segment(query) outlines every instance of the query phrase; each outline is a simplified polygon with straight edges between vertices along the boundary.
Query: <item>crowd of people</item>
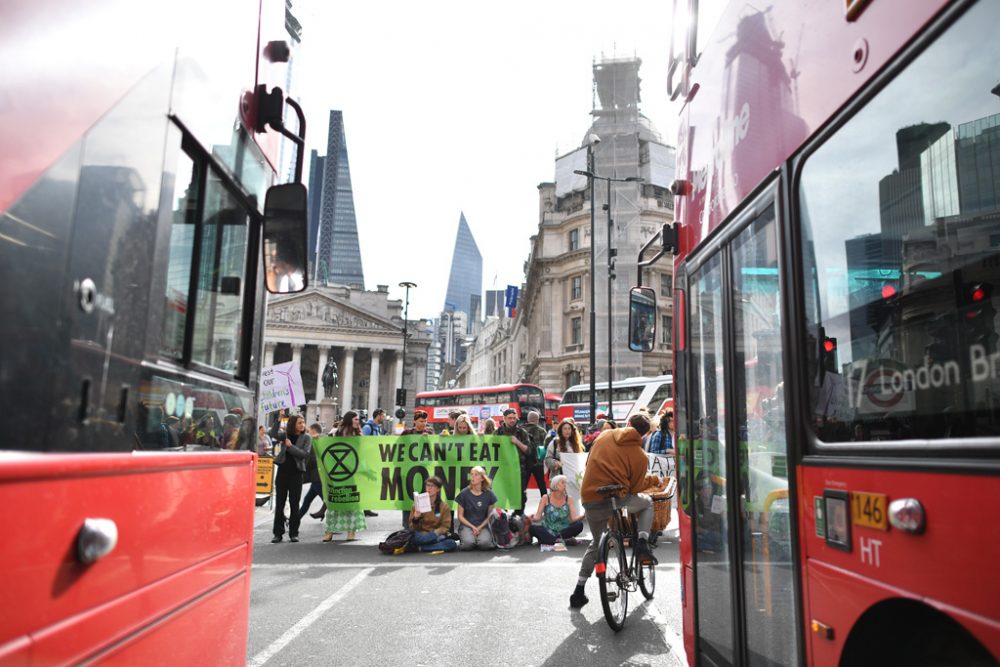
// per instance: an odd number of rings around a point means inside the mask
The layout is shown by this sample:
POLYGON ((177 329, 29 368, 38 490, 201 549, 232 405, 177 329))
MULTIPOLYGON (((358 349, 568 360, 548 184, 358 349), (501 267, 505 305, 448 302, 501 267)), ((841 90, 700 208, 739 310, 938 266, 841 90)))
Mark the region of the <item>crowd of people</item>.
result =
MULTIPOLYGON (((617 454, 607 466, 601 460, 610 457, 596 453, 599 442, 623 444, 633 448, 631 469, 645 471, 645 452, 673 455, 672 412, 653 422, 643 410, 620 430, 613 420, 600 417, 585 434, 573 419, 563 419, 554 429, 546 430, 540 414, 530 411, 522 425, 515 409, 506 409, 498 426, 493 419, 484 420, 483 433, 510 437, 518 452, 521 476, 521 508, 512 513, 528 538, 524 543, 575 546, 587 520, 593 539, 590 546, 595 549, 602 529, 593 522, 607 524, 604 504, 586 496, 587 481, 610 475, 635 494, 658 483, 657 478, 618 479, 615 470, 625 461, 611 444, 602 446, 610 454, 617 454), (565 454, 591 452, 581 500, 585 511, 579 514, 563 471, 562 458, 565 454), (534 477, 541 497, 533 515, 524 518, 528 484, 534 477)), ((431 476, 424 486, 430 500, 429 509, 403 511, 403 527, 412 530, 411 551, 441 552, 495 549, 498 542, 492 526, 498 500, 486 470, 477 466, 471 470, 468 483, 454 498, 455 514, 442 494, 443 480, 431 476)), ((286 416, 282 410, 267 433, 262 425, 257 435, 258 451, 273 456, 276 467, 273 543, 282 542, 287 528, 289 541, 297 543, 300 524, 316 497, 322 497, 322 487, 311 443, 325 431, 317 422, 306 428, 303 415, 286 416), (305 482, 310 486, 302 497, 305 482)), ((336 534, 346 534, 345 542, 356 541, 358 532, 367 530, 366 516, 378 516, 367 510, 328 510, 322 503, 319 510, 308 515, 325 523, 324 542, 331 542, 336 534)), ((344 436, 367 436, 384 434, 387 428, 384 410, 378 409, 362 424, 362 415, 350 410, 337 421, 329 434, 344 436)), ((468 414, 454 409, 442 434, 476 435, 476 429, 468 414)), ((401 435, 433 434, 426 411, 416 410, 411 424, 401 435)), ((644 509, 637 505, 632 508, 637 514, 644 509)))

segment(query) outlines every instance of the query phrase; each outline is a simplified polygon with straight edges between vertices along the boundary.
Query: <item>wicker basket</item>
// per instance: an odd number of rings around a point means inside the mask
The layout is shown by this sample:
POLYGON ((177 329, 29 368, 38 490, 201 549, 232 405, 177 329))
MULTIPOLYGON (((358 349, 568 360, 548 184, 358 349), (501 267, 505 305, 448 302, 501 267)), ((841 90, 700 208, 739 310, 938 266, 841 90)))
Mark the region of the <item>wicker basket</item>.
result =
POLYGON ((671 478, 663 491, 654 491, 649 494, 653 501, 654 516, 651 530, 655 532, 665 530, 671 520, 672 499, 674 495, 676 481, 671 478))

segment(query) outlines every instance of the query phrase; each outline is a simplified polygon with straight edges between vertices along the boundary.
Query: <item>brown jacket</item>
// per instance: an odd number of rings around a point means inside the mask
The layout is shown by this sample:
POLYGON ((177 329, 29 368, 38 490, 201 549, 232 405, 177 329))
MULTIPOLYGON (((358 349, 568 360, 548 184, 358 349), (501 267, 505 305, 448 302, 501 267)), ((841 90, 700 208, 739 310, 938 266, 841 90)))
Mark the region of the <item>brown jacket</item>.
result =
POLYGON ((435 532, 440 535, 444 535, 451 532, 452 522, 452 515, 451 510, 446 502, 439 495, 440 507, 440 514, 438 515, 433 511, 415 515, 411 510, 410 519, 410 524, 415 530, 425 532, 435 532))
POLYGON ((658 485, 660 481, 656 476, 647 474, 648 466, 648 457, 642 447, 642 438, 632 426, 602 432, 595 440, 588 457, 585 473, 581 488, 581 499, 584 504, 595 503, 605 500, 605 496, 596 492, 599 487, 614 484, 622 484, 625 488, 621 495, 634 494, 639 493, 654 485, 658 485))

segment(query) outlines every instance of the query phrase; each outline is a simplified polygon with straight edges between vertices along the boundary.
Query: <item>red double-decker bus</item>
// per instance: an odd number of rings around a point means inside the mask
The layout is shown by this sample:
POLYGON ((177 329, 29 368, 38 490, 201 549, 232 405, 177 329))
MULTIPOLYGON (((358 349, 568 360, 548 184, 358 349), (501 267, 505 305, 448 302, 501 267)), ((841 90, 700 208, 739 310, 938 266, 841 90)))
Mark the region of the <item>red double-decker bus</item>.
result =
POLYGON ((0 399, 9 423, 0 444, 0 504, 8 517, 0 557, 5 579, 0 595, 0 664, 30 665, 99 663, 245 665, 256 473, 256 397, 265 303, 264 285, 281 292, 304 286, 306 189, 299 183, 277 185, 277 150, 284 100, 274 87, 285 82, 289 47, 284 2, 70 2, 6 1, 0 23, 0 66, 4 73, 0 145, 0 399))
POLYGON ((675 385, 685 649, 690 665, 995 664, 1000 657, 1000 546, 988 508, 1000 505, 1000 353, 997 311, 1000 283, 1000 48, 1000 2, 884 0, 754 5, 730 1, 717 16, 698 15, 697 1, 675 0, 675 21, 684 26, 683 10, 694 19, 673 50, 670 89, 681 105, 674 226, 661 232, 674 257, 675 385))
POLYGON ((549 428, 555 428, 559 421, 559 409, 562 398, 561 394, 550 393, 546 393, 544 397, 545 407, 545 419, 549 428))
POLYGON ((531 384, 518 383, 474 388, 463 388, 423 392, 416 394, 415 409, 427 412, 428 422, 436 432, 441 432, 447 425, 449 413, 457 408, 464 409, 479 429, 487 418, 500 423, 504 409, 511 408, 517 410, 519 421, 525 420, 528 412, 534 411, 544 416, 546 406, 544 393, 541 387, 531 384))

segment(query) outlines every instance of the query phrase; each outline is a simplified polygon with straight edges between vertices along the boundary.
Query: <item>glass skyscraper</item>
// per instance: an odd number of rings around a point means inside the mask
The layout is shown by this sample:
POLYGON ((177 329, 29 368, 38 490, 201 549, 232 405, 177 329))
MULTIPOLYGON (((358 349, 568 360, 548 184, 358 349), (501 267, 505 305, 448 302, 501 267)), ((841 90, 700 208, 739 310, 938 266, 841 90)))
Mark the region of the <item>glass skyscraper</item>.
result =
POLYGON ((479 317, 482 297, 482 256, 463 213, 460 216, 446 296, 443 312, 464 312, 467 316, 467 333, 471 333, 473 320, 479 317))
POLYGON ((364 290, 364 282, 348 157, 342 111, 330 110, 327 153, 323 161, 322 191, 319 207, 319 225, 314 272, 315 283, 344 285, 364 290))

